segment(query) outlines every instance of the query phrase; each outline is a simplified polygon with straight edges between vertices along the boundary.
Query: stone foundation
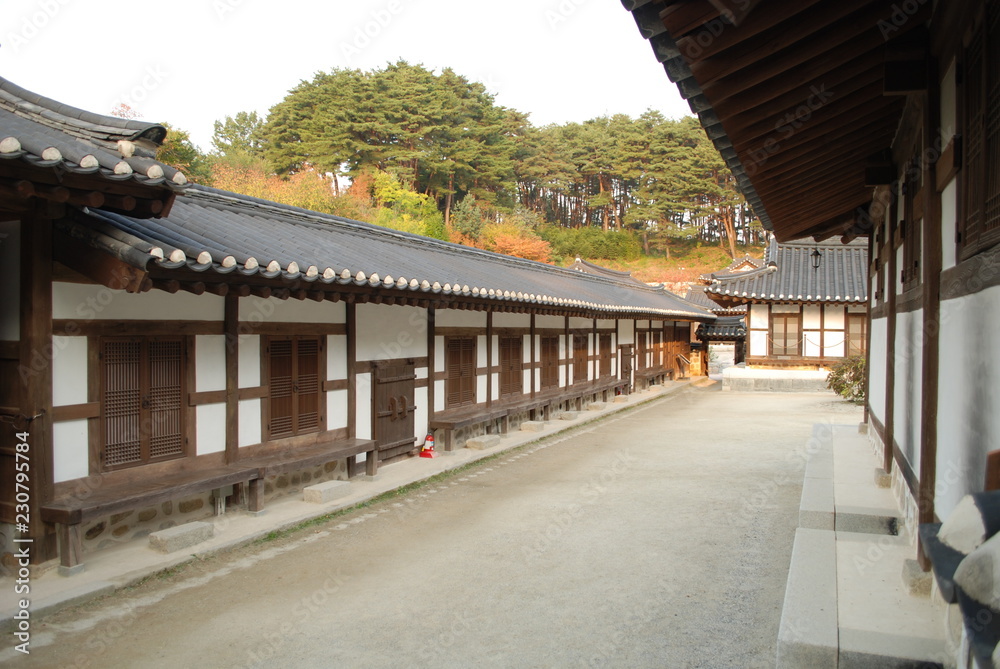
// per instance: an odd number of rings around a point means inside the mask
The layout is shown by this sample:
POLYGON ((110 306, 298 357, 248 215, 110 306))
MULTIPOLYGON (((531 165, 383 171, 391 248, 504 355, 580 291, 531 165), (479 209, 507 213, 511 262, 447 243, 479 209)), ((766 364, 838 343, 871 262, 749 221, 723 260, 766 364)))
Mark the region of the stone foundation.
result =
MULTIPOLYGON (((96 552, 127 542, 148 537, 151 533, 194 521, 209 519, 215 515, 215 503, 211 491, 170 501, 156 505, 113 515, 82 525, 84 554, 96 552)), ((318 466, 265 478, 265 507, 268 502, 291 495, 301 498, 303 489, 307 486, 330 480, 347 480, 346 460, 337 460, 318 466)), ((227 504, 227 514, 246 509, 245 498, 234 504, 227 504)))

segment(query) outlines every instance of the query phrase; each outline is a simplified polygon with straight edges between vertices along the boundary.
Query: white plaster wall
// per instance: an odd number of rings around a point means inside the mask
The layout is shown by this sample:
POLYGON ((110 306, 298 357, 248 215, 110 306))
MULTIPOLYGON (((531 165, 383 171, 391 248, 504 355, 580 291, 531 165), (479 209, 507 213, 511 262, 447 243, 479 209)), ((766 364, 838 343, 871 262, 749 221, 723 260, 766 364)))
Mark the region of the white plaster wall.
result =
POLYGON ((576 317, 571 317, 569 320, 569 326, 571 330, 592 330, 594 321, 592 319, 576 317))
POLYGON ((348 427, 348 390, 335 390, 327 393, 327 426, 329 430, 348 427))
POLYGON ((854 304, 850 305, 847 305, 846 309, 848 313, 866 313, 867 309, 866 305, 861 305, 854 304))
POLYGON ((439 380, 434 382, 435 383, 434 406, 434 412, 445 411, 445 404, 446 400, 445 395, 445 380, 439 380))
POLYGON ((88 345, 86 337, 74 337, 52 336, 53 354, 51 370, 53 386, 53 406, 80 404, 87 402, 88 345))
POLYGON ((347 339, 346 335, 327 335, 327 379, 333 380, 347 378, 347 339))
POLYGON ((958 200, 957 179, 951 179, 941 193, 942 259, 942 269, 946 270, 953 267, 957 264, 957 252, 955 243, 953 243, 956 233, 958 206, 958 200))
POLYGON ((482 403, 486 401, 487 391, 487 375, 477 375, 477 393, 475 399, 476 403, 482 403))
POLYGON ((4 299, 0 300, 0 340, 7 341, 18 341, 20 337, 19 311, 20 271, 20 221, 1 221, 0 226, 0 283, 3 287, 4 299))
POLYGON ((868 399, 872 414, 876 416, 881 424, 885 425, 886 377, 887 329, 887 318, 880 318, 871 322, 871 347, 868 353, 867 362, 870 372, 868 399))
POLYGON ((824 325, 827 330, 843 330, 845 327, 845 308, 842 306, 826 306, 824 316, 824 325))
POLYGON ((435 371, 445 371, 446 360, 445 359, 445 344, 443 336, 435 336, 435 340, 434 344, 435 348, 435 359, 434 363, 435 371))
POLYGON ((226 348, 224 335, 200 335, 195 338, 196 376, 195 383, 197 392, 225 390, 226 384, 225 361, 226 348))
POLYGON ((750 332, 749 339, 749 356, 766 356, 768 352, 768 344, 767 340, 768 334, 766 330, 756 330, 750 332))
POLYGON ((563 328, 565 325, 565 317, 549 315, 540 315, 536 317, 536 328, 563 328))
POLYGON ((487 366, 487 362, 486 335, 478 335, 476 339, 477 367, 484 368, 487 366))
POLYGON ((616 321, 615 319, 598 319, 597 324, 599 329, 612 329, 615 327, 616 321))
POLYGON ((618 322, 617 337, 617 345, 624 345, 635 344, 633 321, 623 319, 618 322))
POLYGON ((346 305, 342 302, 338 302, 289 299, 283 300, 275 298, 260 298, 252 295, 239 300, 239 320, 252 322, 283 323, 346 323, 346 305))
MULTIPOLYGON (((900 268, 904 267, 903 251, 904 251, 902 244, 896 251, 897 256, 896 263, 896 267, 900 268)), ((896 287, 897 295, 901 295, 904 291, 903 284, 901 281, 893 281, 896 287)), ((899 207, 901 212, 905 207, 899 207)))
POLYGON ((827 357, 842 357, 846 355, 845 347, 846 339, 844 331, 834 330, 826 330, 824 337, 824 351, 823 355, 827 357))
POLYGON ((945 519, 964 494, 982 490, 987 451, 997 449, 1000 441, 1000 358, 990 353, 996 349, 993 334, 1000 325, 1000 287, 993 287, 975 294, 941 303, 941 340, 937 429, 936 514, 945 519))
POLYGON ((491 354, 490 356, 492 359, 491 363, 494 367, 499 365, 499 335, 493 335, 489 338, 492 340, 491 347, 491 354))
POLYGON ((357 306, 357 350, 358 360, 383 360, 410 357, 421 357, 427 355, 427 331, 426 310, 415 307, 407 307, 367 304, 357 306))
POLYGON ((429 430, 428 425, 429 421, 428 402, 428 393, 427 388, 416 388, 414 392, 414 399, 416 407, 414 414, 414 436, 418 439, 417 443, 421 444, 429 430))
POLYGON ((196 407, 196 455, 202 455, 225 450, 225 404, 218 404, 204 405, 196 407))
POLYGON ((163 291, 155 290, 140 294, 131 294, 121 290, 113 290, 99 285, 53 282, 53 318, 83 321, 96 320, 187 320, 222 321, 224 314, 224 298, 207 293, 199 296, 184 292, 172 294, 163 291))
POLYGON ((53 479, 55 483, 89 476, 88 431, 88 421, 85 419, 53 423, 53 479))
POLYGON ((447 309, 435 310, 435 325, 439 327, 486 327, 486 312, 464 311, 447 309))
POLYGON ((897 314, 897 334, 895 350, 895 382, 894 405, 895 417, 894 422, 895 438, 916 476, 920 475, 919 453, 920 449, 920 404, 922 385, 921 335, 922 311, 918 311, 897 314))
POLYGON ((261 399, 239 400, 238 407, 238 446, 242 447, 261 443, 262 433, 261 399))
POLYGON ((356 432, 358 439, 371 439, 371 373, 365 373, 356 375, 356 397, 357 411, 356 432))
POLYGON ((239 387, 256 387, 261 385, 261 363, 260 336, 254 335, 246 335, 239 338, 239 370, 239 387))
POLYGON ((821 327, 821 307, 818 305, 804 305, 802 310, 803 316, 803 330, 819 330, 821 327))
POLYGON ((767 329, 769 326, 769 317, 768 306, 764 304, 750 304, 750 329, 767 329))
POLYGON ((819 357, 823 355, 823 349, 821 346, 821 333, 818 331, 806 331, 802 334, 804 339, 803 346, 803 355, 806 357, 819 357))
POLYGON ((494 313, 493 322, 493 327, 521 327, 526 328, 530 327, 530 314, 500 313, 494 313))
MULTIPOLYGON (((496 399, 500 397, 499 382, 499 376, 500 375, 496 374, 491 375, 492 395, 493 398, 496 399)), ((479 401, 485 401, 486 397, 484 394, 479 401)))

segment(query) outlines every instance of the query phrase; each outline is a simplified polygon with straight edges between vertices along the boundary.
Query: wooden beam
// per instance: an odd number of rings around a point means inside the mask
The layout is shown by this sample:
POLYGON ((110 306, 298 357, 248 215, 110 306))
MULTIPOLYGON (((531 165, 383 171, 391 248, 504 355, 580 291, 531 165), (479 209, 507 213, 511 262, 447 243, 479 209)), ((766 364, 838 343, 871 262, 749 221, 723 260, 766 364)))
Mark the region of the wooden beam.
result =
POLYGON ((762 0, 709 0, 710 4, 719 12, 721 18, 736 27, 740 26, 746 19, 750 13, 762 0))
POLYGON ((225 394, 226 409, 225 428, 225 445, 226 463, 236 462, 239 458, 238 437, 239 421, 239 297, 235 294, 226 294, 224 304, 224 316, 223 327, 226 347, 225 356, 226 383, 225 394))
POLYGON ((734 30, 720 19, 692 32, 688 36, 678 37, 674 35, 675 41, 680 51, 689 62, 711 58, 745 41, 754 39, 759 35, 798 15, 803 14, 811 7, 822 0, 803 0, 799 2, 789 2, 776 4, 765 12, 756 12, 746 17, 739 25, 739 30, 734 30))
MULTIPOLYGON (((348 390, 347 404, 348 422, 348 438, 357 438, 357 375, 355 369, 357 361, 357 322, 356 307, 351 301, 346 304, 346 355, 348 390)), ((377 453, 373 453, 368 456, 377 459, 377 453)))
MULTIPOLYGON (((52 287, 53 243, 52 224, 46 204, 39 202, 20 221, 21 247, 20 264, 19 309, 20 328, 19 371, 21 386, 19 406, 23 415, 29 417, 28 421, 17 426, 26 433, 27 455, 31 474, 26 483, 28 487, 28 529, 18 533, 31 539, 30 562, 37 565, 56 556, 56 537, 42 521, 41 507, 51 499, 54 482, 52 428, 52 287)), ((13 498, 13 487, 8 481, 5 486, 13 498)))
POLYGON ((688 33, 697 30, 710 21, 720 18, 721 14, 719 10, 708 3, 700 2, 683 2, 670 5, 663 9, 660 14, 661 19, 664 25, 675 39, 688 33))
POLYGON ((142 283, 147 278, 147 273, 128 264, 115 256, 80 245, 78 241, 70 239, 62 235, 55 235, 52 255, 58 262, 99 284, 112 289, 135 293, 141 292, 142 283))

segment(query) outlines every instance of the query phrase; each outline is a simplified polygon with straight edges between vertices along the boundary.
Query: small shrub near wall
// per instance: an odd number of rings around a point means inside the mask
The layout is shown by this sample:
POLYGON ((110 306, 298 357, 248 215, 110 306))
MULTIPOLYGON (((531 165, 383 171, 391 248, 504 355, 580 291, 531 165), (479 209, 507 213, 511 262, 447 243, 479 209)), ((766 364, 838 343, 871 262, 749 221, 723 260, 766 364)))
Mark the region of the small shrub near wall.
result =
POLYGON ((861 404, 865 399, 865 369, 866 361, 865 357, 860 355, 846 358, 832 367, 827 382, 828 387, 850 401, 861 404))

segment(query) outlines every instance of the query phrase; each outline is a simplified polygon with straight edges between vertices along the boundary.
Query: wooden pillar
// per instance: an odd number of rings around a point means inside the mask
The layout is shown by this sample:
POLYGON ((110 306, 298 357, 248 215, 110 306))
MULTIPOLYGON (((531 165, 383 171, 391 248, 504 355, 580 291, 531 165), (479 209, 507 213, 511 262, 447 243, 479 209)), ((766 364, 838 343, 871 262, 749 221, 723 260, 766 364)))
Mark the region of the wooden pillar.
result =
MULTIPOLYGON (((872 330, 871 305, 874 299, 873 292, 875 263, 874 261, 877 255, 876 241, 877 231, 873 229, 869 232, 868 245, 868 265, 866 293, 868 297, 866 304, 866 331, 864 356, 866 361, 865 367, 864 388, 865 400, 863 422, 868 425, 870 417, 870 396, 869 392, 871 372, 871 336, 872 330)), ((846 348, 848 344, 847 339, 849 335, 849 324, 847 320, 847 310, 845 306, 845 353, 849 352, 846 348)))
POLYGON ((488 311, 486 315, 486 358, 487 394, 486 401, 487 407, 491 407, 493 403, 493 311, 488 311))
MULTIPOLYGON (((349 302, 345 305, 346 312, 347 383, 348 389, 347 407, 348 411, 348 437, 352 439, 357 437, 357 374, 356 370, 357 352, 357 335, 356 306, 353 302, 349 302)), ((368 457, 377 457, 377 454, 369 454, 368 457)))
POLYGON ((530 313, 530 323, 529 327, 530 337, 529 347, 531 363, 530 368, 530 394, 533 399, 536 395, 536 365, 540 362, 537 358, 536 343, 536 317, 535 313, 530 313))
POLYGON ((428 408, 427 412, 428 420, 432 419, 435 413, 436 361, 435 311, 433 307, 426 307, 427 321, 426 343, 428 363, 428 385, 427 396, 428 408))
POLYGON ((227 463, 237 462, 238 456, 238 449, 239 409, 238 405, 239 393, 239 334, 238 330, 239 310, 239 296, 234 292, 229 292, 224 299, 224 332, 226 345, 225 358, 226 380, 226 399, 225 458, 227 463))
POLYGON ((896 243, 901 191, 898 183, 893 197, 886 229, 886 242, 888 257, 885 286, 887 307, 886 342, 886 391, 884 413, 884 447, 882 468, 886 474, 891 473, 893 468, 895 409, 895 356, 898 315, 897 310, 897 282, 899 278, 896 243))
MULTIPOLYGON (((570 376, 570 365, 572 358, 573 349, 572 348, 572 343, 569 331, 569 316, 564 316, 564 331, 563 335, 564 343, 565 386, 567 388, 571 385, 570 376)), ((576 371, 574 367, 574 381, 576 371)))
MULTIPOLYGON (((42 522, 41 507, 51 499, 53 484, 52 397, 53 370, 52 315, 52 219, 59 212, 49 208, 45 202, 39 202, 20 221, 21 255, 19 298, 20 334, 19 348, 20 412, 24 418, 16 426, 19 433, 23 428, 25 441, 16 437, 3 445, 11 448, 26 442, 30 476, 27 481, 28 509, 27 531, 19 530, 20 536, 31 540, 29 552, 31 563, 37 564, 56 557, 57 543, 54 531, 42 522)), ((13 485, 13 481, 5 481, 3 485, 13 485)))
MULTIPOLYGON (((940 336, 940 278, 942 267, 941 198, 936 186, 936 157, 924 166, 923 183, 924 216, 922 230, 923 265, 922 290, 923 321, 920 474, 918 489, 918 523, 935 523, 935 502, 940 336)), ((924 100, 923 146, 925 155, 935 146, 940 132, 939 80, 935 59, 928 59, 928 90, 924 100)), ((918 546, 918 558, 925 571, 930 569, 930 563, 918 546)))

